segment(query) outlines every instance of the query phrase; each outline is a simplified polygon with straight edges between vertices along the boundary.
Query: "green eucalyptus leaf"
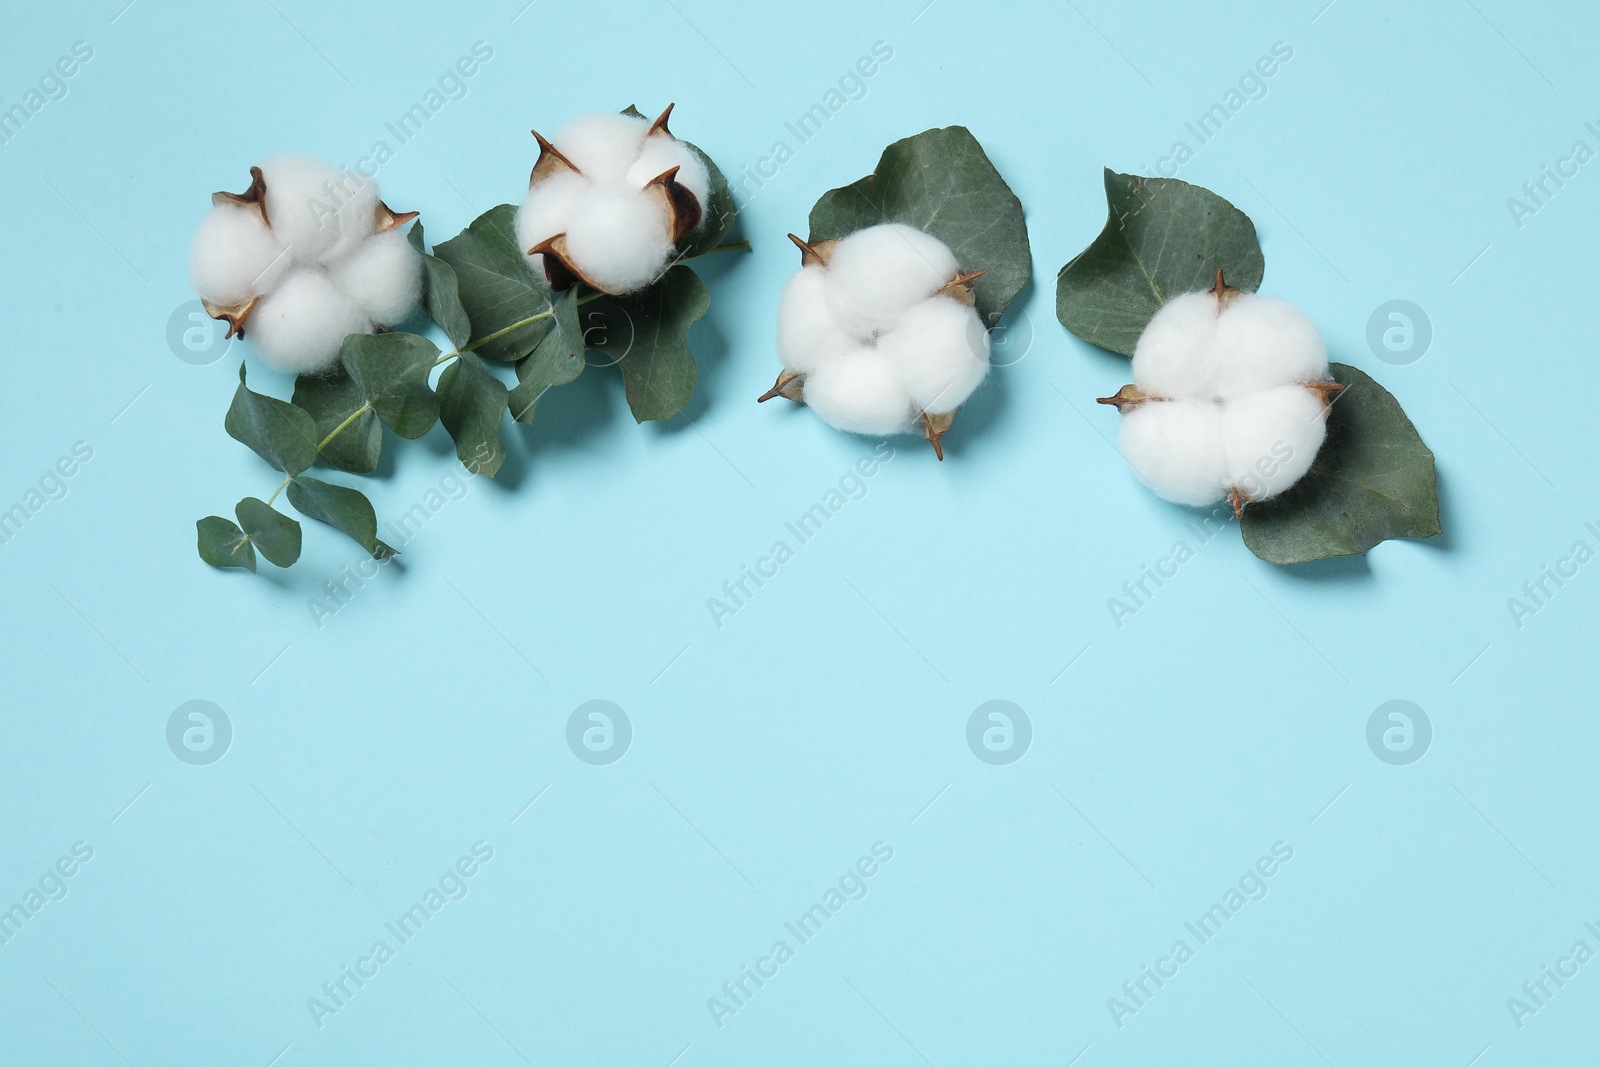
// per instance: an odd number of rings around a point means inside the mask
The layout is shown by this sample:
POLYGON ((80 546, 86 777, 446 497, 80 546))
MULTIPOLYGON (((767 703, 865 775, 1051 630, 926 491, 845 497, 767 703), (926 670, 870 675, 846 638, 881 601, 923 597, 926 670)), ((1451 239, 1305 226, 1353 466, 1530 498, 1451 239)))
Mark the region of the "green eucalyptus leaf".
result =
POLYGON ((316 459, 316 425, 311 415, 292 404, 251 390, 247 387, 245 365, 240 363, 240 383, 225 418, 225 428, 228 434, 249 447, 274 468, 291 476, 308 469, 316 459))
POLYGON ((314 417, 317 442, 328 441, 320 450, 320 459, 335 469, 355 473, 369 473, 377 468, 382 446, 382 426, 375 412, 370 409, 363 411, 331 440, 327 440, 329 434, 341 426, 366 403, 362 390, 341 366, 323 375, 304 375, 297 379, 293 395, 294 403, 314 417))
POLYGON ((235 508, 240 527, 252 543, 268 561, 279 567, 290 567, 300 556, 302 535, 300 524, 275 510, 265 502, 253 497, 245 497, 235 508))
POLYGON ((1057 290, 1057 316, 1064 326, 1079 338, 1129 357, 1140 335, 1157 310, 1172 296, 1212 288, 1217 269, 1223 271, 1226 284, 1253 293, 1260 285, 1265 265, 1252 221, 1228 201, 1206 189, 1179 180, 1115 173, 1107 168, 1104 178, 1109 209, 1107 225, 1092 244, 1059 271, 1057 290))
POLYGON ((647 289, 620 297, 601 296, 589 304, 584 321, 595 323, 587 330, 589 346, 605 354, 622 372, 629 406, 637 422, 666 419, 681 410, 691 397, 699 374, 687 341, 688 330, 709 308, 709 293, 703 281, 687 266, 677 265, 647 289))
POLYGON ((214 567, 246 569, 254 573, 256 569, 255 553, 246 534, 230 520, 217 516, 209 516, 196 522, 197 532, 198 552, 203 561, 214 567))
POLYGON ((341 349, 341 361, 364 401, 370 403, 382 422, 402 438, 415 439, 426 433, 439 418, 439 400, 428 384, 428 378, 440 355, 438 348, 428 339, 412 333, 391 332, 380 334, 353 334, 346 338, 341 349))
POLYGON ((436 246, 433 253, 453 268, 458 280, 460 299, 471 320, 474 351, 484 358, 512 362, 529 354, 550 328, 549 312, 553 296, 545 278, 533 272, 515 238, 515 208, 507 203, 488 210, 455 237, 436 246))
POLYGON ((409 231, 408 240, 422 257, 425 271, 425 281, 423 302, 432 320, 443 329, 453 345, 458 349, 467 344, 471 336, 471 323, 460 297, 458 278, 450 263, 426 252, 422 222, 418 221, 409 231))
POLYGON ((331 525, 347 534, 378 560, 396 555, 396 551, 376 537, 376 517, 373 507, 364 495, 354 489, 303 476, 291 481, 286 492, 291 504, 305 515, 331 525))
POLYGON ((509 409, 514 419, 526 423, 533 423, 538 401, 549 388, 570 383, 581 373, 585 365, 585 341, 578 308, 578 287, 574 286, 556 297, 553 309, 553 326, 530 355, 516 364, 519 383, 509 394, 509 409))
POLYGON ((1334 363, 1332 376, 1346 388, 1334 396, 1325 440, 1310 471, 1288 491, 1274 499, 1245 507, 1241 524, 1245 543, 1258 557, 1276 564, 1298 563, 1329 557, 1364 553, 1382 541, 1397 538, 1427 538, 1442 533, 1434 457, 1394 397, 1370 377, 1355 367, 1334 363))
POLYGON ((507 410, 507 388, 502 382, 487 371, 481 360, 471 353, 463 352, 441 375, 438 391, 442 422, 455 441, 457 456, 471 473, 494 476, 504 461, 506 452, 500 433, 501 424, 507 410))
POLYGON ((902 222, 935 236, 951 248, 963 271, 984 270, 985 274, 974 282, 976 305, 988 326, 993 327, 1031 276, 1031 253, 1021 203, 990 161, 980 144, 964 126, 929 130, 886 147, 873 174, 824 194, 810 212, 810 243, 840 238, 872 225, 902 222))

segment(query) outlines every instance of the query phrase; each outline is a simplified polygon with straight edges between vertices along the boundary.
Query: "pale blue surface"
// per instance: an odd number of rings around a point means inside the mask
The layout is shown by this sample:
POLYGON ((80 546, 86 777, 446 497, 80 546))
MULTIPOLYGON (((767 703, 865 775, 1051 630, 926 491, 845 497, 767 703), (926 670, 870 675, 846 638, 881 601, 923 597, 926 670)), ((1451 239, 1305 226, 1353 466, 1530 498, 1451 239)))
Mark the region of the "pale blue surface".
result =
MULTIPOLYGON (((95 855, 0 952, 0 1062, 73 1065, 346 1064, 1054 1064, 1555 1064, 1592 1058, 1600 1015, 1600 963, 1585 967, 1519 1030, 1505 1002, 1600 923, 1593 631, 1600 564, 1590 564, 1519 630, 1505 602, 1600 520, 1595 474, 1597 162, 1517 228, 1505 202, 1597 121, 1596 11, 1576 2, 1206 4, 823 2, 759 9, 729 0, 523 5, 243 3, 12 6, 0 50, 4 107, 80 39, 95 56, 0 154, 6 348, 3 509, 80 440, 94 456, 0 553, 5 639, 0 905, 10 905, 79 840, 95 855), (539 129, 586 110, 678 102, 673 124, 737 176, 879 39, 895 56, 751 202, 741 222, 756 251, 715 265, 693 421, 635 428, 614 375, 593 372, 549 399, 496 485, 479 479, 321 630, 306 604, 360 550, 312 522, 294 570, 220 574, 195 558, 193 523, 276 481, 221 425, 241 350, 205 367, 175 359, 163 331, 188 291, 185 245, 212 189, 243 187, 248 163, 283 148, 353 162, 478 39, 495 57, 379 174, 386 198, 443 238, 523 187, 539 129), (1126 380, 1126 364, 1068 336, 1054 320, 1054 273, 1102 227, 1101 166, 1142 171, 1280 39, 1294 56, 1182 171, 1253 216, 1269 263, 1264 290, 1304 305, 1341 358, 1392 389, 1439 457, 1446 538, 1381 546, 1366 560, 1279 571, 1253 558, 1229 528, 1118 630, 1105 601, 1170 550, 1190 516, 1141 490, 1107 442, 1116 416, 1091 402, 1126 380), (970 126, 1027 207, 1037 277, 1012 312, 1027 357, 999 371, 959 419, 945 464, 912 440, 721 630, 705 605, 873 445, 753 398, 772 382, 772 315, 809 207, 822 191, 867 173, 888 141, 952 122, 970 126), (480 839, 494 858, 320 1030, 306 1003, 480 839), (721 1030, 706 1003, 880 839, 895 855, 721 1030), (1295 857, 1120 1030, 1106 1005, 1279 840, 1295 857), (964 741, 971 710, 995 697, 1017 701, 1033 720, 1033 749, 1011 767, 980 763, 964 741), (566 747, 566 717, 597 697, 625 707, 636 733, 620 763, 591 767, 566 747), (1391 367, 1366 347, 1368 315, 1397 297, 1425 307, 1436 337, 1420 363, 1391 367), (1367 749, 1368 715, 1396 697, 1424 707, 1436 734, 1420 763, 1391 767, 1367 749), (190 767, 167 749, 167 717, 192 698, 222 705, 235 735, 220 763, 190 767)), ((364 485, 389 521, 457 469, 439 430, 364 485)))

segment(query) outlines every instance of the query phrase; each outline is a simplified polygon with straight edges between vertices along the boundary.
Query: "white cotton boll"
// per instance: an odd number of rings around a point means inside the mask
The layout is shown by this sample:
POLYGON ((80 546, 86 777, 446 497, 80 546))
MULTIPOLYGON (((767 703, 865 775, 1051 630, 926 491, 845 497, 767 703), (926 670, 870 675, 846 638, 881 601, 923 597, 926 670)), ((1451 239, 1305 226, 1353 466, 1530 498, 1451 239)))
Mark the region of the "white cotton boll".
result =
POLYGON ((848 432, 876 435, 899 434, 909 428, 914 415, 912 403, 899 381, 897 370, 885 354, 875 349, 862 348, 825 361, 806 376, 803 386, 804 403, 829 425, 848 432))
POLYGON ((785 369, 798 374, 808 374, 826 360, 854 350, 858 346, 834 319, 828 305, 827 292, 830 280, 824 267, 814 264, 803 268, 791 277, 780 300, 777 325, 777 340, 779 356, 785 369))
POLYGON ((335 286, 356 305, 370 321, 392 327, 406 320, 416 309, 420 301, 423 277, 421 259, 403 232, 397 229, 371 237, 329 267, 329 274, 335 286))
POLYGON ((1169 397, 1197 397, 1214 395, 1218 386, 1220 369, 1217 346, 1219 314, 1217 298, 1209 292, 1194 292, 1175 297, 1165 303, 1151 319, 1138 339, 1132 359, 1134 381, 1145 395, 1169 397))
MULTIPOLYGON (((523 252, 566 230, 583 195, 591 183, 576 173, 562 170, 553 172, 531 187, 515 218, 515 232, 519 248, 523 252)), ((534 272, 543 273, 543 255, 526 256, 534 272)))
POLYGON ((708 170, 699 155, 682 142, 670 136, 658 134, 646 137, 640 155, 627 171, 626 182, 639 188, 674 167, 679 168, 675 180, 689 190, 695 196, 703 211, 707 208, 710 182, 708 170))
POLYGON ((279 240, 289 247, 297 263, 306 265, 326 262, 373 232, 379 197, 374 181, 308 156, 282 155, 266 160, 261 166, 266 186, 265 205, 269 222, 279 240))
POLYGON ((861 230, 839 241, 830 254, 828 266, 833 282, 829 295, 836 317, 851 333, 864 340, 891 328, 909 308, 938 291, 959 273, 954 253, 936 237, 904 224, 881 224, 861 230))
POLYGON ((590 186, 578 200, 566 231, 566 249, 572 264, 597 286, 612 292, 629 292, 649 284, 661 273, 674 244, 660 200, 660 193, 647 193, 618 182, 590 186))
POLYGON ((192 241, 190 253, 190 279, 195 289, 204 299, 225 307, 240 307, 254 297, 270 290, 291 266, 289 255, 263 221, 259 211, 252 206, 228 202, 215 206, 203 217, 192 241))
POLYGON ((283 372, 298 374, 324 371, 335 365, 344 338, 349 334, 370 332, 370 323, 355 303, 338 290, 323 271, 302 267, 291 272, 280 285, 262 299, 246 321, 245 336, 270 367, 283 372))
POLYGON ((1240 490, 1249 501, 1270 499, 1293 485, 1309 470, 1326 434, 1325 408, 1321 395, 1300 385, 1279 386, 1225 404, 1222 437, 1228 460, 1229 485, 1240 490))
POLYGON ((640 153, 650 123, 645 119, 621 114, 603 113, 580 117, 571 121, 553 140, 555 146, 583 175, 596 182, 623 180, 640 153))
POLYGON ((889 356, 915 406, 934 415, 949 413, 966 400, 982 381, 989 368, 989 337, 976 310, 948 296, 937 295, 911 307, 896 328, 880 337, 877 347, 889 356))
POLYGON ((1221 369, 1218 391, 1224 400, 1291 383, 1325 380, 1328 373, 1327 354, 1323 341, 1309 318, 1295 306, 1279 300, 1242 292, 1233 298, 1218 319, 1217 343, 1221 369))
POLYGON ((1212 503, 1224 495, 1229 485, 1227 459, 1223 444, 1223 419, 1221 406, 1206 400, 1147 401, 1130 409, 1121 419, 1118 438, 1122 453, 1138 478, 1161 498, 1180 505, 1201 506, 1212 503))

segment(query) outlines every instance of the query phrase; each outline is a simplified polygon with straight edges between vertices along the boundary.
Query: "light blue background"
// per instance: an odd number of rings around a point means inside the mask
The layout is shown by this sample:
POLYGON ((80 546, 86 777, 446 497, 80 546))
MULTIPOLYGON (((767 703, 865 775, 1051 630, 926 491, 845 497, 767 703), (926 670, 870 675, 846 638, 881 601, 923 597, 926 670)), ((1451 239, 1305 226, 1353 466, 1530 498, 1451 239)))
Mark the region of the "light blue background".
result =
MULTIPOLYGON (((824 1, 767 8, 729 1, 407 4, 108 2, 12 6, 0 50, 0 96, 8 107, 79 39, 95 56, 0 153, 3 509, 80 440, 94 456, 0 553, 5 629, 0 903, 10 905, 79 840, 95 855, 0 953, 0 1059, 9 1064, 1068 1064, 1552 1064, 1594 1056, 1600 963, 1590 963, 1519 1030, 1505 1003, 1600 921, 1593 630, 1600 564, 1588 565, 1519 629, 1505 604, 1595 521, 1597 162, 1517 228, 1505 202, 1600 120, 1592 6, 1473 2, 1005 3, 824 1), (386 198, 441 239, 523 188, 541 131, 587 110, 678 105, 673 124, 737 177, 880 39, 894 57, 749 203, 740 223, 755 251, 708 265, 714 305, 694 334, 703 377, 687 418, 636 428, 613 373, 592 372, 550 397, 495 484, 479 478, 321 629, 307 604, 360 550, 314 522, 293 570, 218 573, 195 558, 193 520, 272 489, 273 473, 221 429, 242 346, 207 367, 175 359, 164 331, 186 300, 185 246, 212 189, 244 187, 249 163, 285 148, 353 163, 479 39, 495 56, 378 175, 386 198), (1126 364, 1067 335, 1054 319, 1054 275, 1104 224, 1101 167, 1144 171, 1277 40, 1294 56, 1180 173, 1239 204, 1261 230, 1268 291, 1306 307, 1335 353, 1392 389, 1438 456, 1446 536, 1380 546, 1366 559, 1274 570, 1225 530, 1119 629, 1105 601, 1169 551, 1191 517, 1138 487, 1109 443, 1116 415, 1091 403, 1127 380, 1126 364), (1014 307, 1006 365, 960 415, 943 465, 913 439, 720 630, 705 606, 872 447, 797 410, 752 402, 773 380, 772 316, 811 203, 868 171, 888 141, 953 122, 969 125, 1027 207, 1036 280, 1014 307), (495 850, 469 887, 319 1030, 306 1002, 480 839, 495 850), (895 857, 720 1030, 706 1004, 878 840, 895 857), (1279 840, 1295 857, 1120 1030, 1106 1005, 1279 840), (615 700, 633 721, 632 750, 610 767, 580 763, 564 741, 568 714, 589 699, 615 700), (996 697, 1016 701, 1033 721, 1032 749, 1010 767, 980 763, 964 741, 972 709, 996 697), (1391 367, 1367 348, 1367 318, 1391 298, 1419 303, 1436 331, 1425 359, 1391 367), (235 733, 221 762, 190 767, 166 747, 167 717, 192 698, 223 706, 235 733), (1367 748, 1367 717, 1397 697, 1425 708, 1435 737, 1421 762, 1391 767, 1367 748)), ((363 482, 384 522, 398 517, 458 467, 440 429, 363 482)))

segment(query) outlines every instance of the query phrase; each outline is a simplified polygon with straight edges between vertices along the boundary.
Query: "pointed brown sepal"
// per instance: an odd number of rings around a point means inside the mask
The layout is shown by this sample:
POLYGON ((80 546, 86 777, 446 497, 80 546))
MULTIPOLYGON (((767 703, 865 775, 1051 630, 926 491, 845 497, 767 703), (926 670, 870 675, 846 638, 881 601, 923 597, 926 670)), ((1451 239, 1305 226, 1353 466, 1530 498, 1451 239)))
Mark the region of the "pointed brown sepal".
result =
POLYGON ((245 304, 233 307, 226 307, 207 301, 201 301, 209 317, 226 322, 230 325, 224 338, 230 338, 244 335, 247 319, 259 302, 260 296, 254 296, 245 304))
POLYGON ((664 111, 656 118, 647 131, 647 136, 661 134, 671 137, 672 135, 668 127, 668 121, 676 103, 669 103, 664 111))
POLYGON ((827 267, 833 249, 839 242, 835 239, 821 241, 814 244, 806 242, 795 234, 789 232, 788 237, 795 246, 800 250, 802 258, 802 266, 820 265, 827 267))
POLYGON ((1227 284, 1224 279, 1224 272, 1219 267, 1215 274, 1214 286, 1208 291, 1218 300, 1218 311, 1225 309, 1242 291, 1227 284))
POLYGON ((922 415, 924 427, 924 436, 933 446, 937 459, 942 462, 944 457, 942 445, 942 438, 952 425, 955 412, 953 410, 939 415, 934 415, 925 411, 922 415))
POLYGON ((1246 504, 1250 502, 1249 498, 1239 489, 1235 487, 1229 489, 1228 499, 1236 518, 1242 518, 1243 511, 1246 504))
POLYGON ((259 211, 264 223, 270 224, 265 203, 266 185, 263 173, 259 166, 251 166, 250 171, 253 184, 242 193, 237 194, 225 191, 218 191, 211 196, 214 205, 229 203, 253 206, 259 211))
POLYGON ((530 174, 529 188, 555 171, 568 171, 581 174, 578 168, 562 153, 536 130, 531 131, 540 148, 540 154, 530 174))
POLYGON ((673 167, 652 179, 645 185, 645 190, 660 189, 665 198, 672 238, 675 243, 681 240, 699 226, 702 216, 702 210, 698 200, 688 188, 677 182, 676 177, 680 167, 673 167))
POLYGON ((581 282, 593 288, 609 292, 596 285, 573 266, 566 253, 565 233, 553 236, 527 250, 528 255, 540 255, 546 277, 553 291, 562 292, 581 282))
POLYGON ((1115 405, 1121 413, 1125 414, 1128 410, 1152 399, 1140 391, 1136 385, 1128 384, 1121 388, 1117 393, 1107 397, 1097 398, 1096 402, 1100 404, 1115 405))
POLYGON ((972 272, 959 274, 938 291, 955 299, 968 306, 975 306, 975 293, 971 283, 985 274, 984 269, 972 272))
POLYGON ((380 200, 374 213, 374 233, 383 233, 397 228, 419 217, 420 213, 416 211, 401 213, 396 213, 380 200))
POLYGON ((803 403, 803 389, 804 375, 785 370, 778 377, 773 387, 758 398, 758 403, 763 403, 778 396, 782 396, 798 403, 803 403))

